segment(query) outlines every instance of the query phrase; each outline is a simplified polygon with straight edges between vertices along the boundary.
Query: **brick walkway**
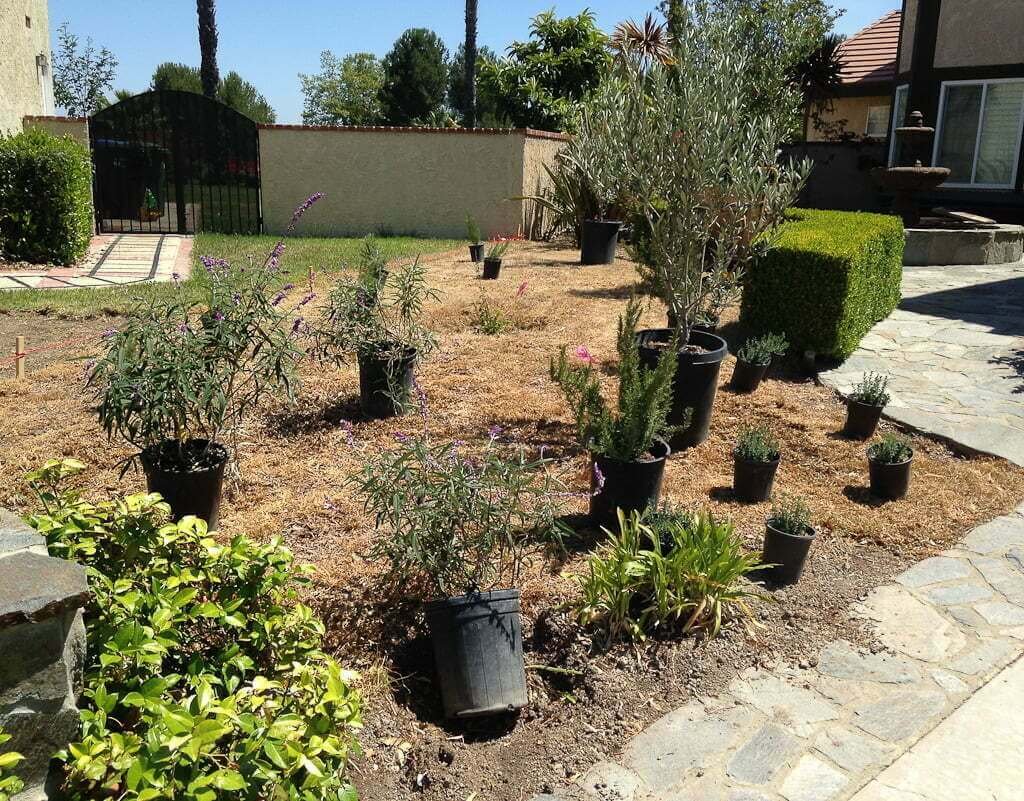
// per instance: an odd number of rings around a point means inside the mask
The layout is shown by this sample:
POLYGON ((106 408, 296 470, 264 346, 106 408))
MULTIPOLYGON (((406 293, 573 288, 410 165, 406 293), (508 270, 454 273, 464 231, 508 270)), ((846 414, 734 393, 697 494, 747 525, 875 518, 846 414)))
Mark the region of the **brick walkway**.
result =
POLYGON ((183 280, 188 277, 191 266, 192 237, 172 234, 118 234, 95 236, 92 241, 88 253, 82 263, 73 267, 57 267, 38 272, 26 271, 0 272, 0 290, 89 288, 116 286, 141 283, 170 281, 175 273, 183 280))

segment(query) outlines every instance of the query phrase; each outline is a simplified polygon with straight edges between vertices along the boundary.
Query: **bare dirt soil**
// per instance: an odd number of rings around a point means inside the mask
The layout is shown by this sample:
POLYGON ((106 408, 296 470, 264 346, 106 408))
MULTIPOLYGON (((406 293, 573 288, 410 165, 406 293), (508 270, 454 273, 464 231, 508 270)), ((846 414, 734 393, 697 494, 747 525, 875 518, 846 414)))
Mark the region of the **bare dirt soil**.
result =
MULTIPOLYGON (((868 496, 865 445, 840 436, 845 410, 833 393, 784 365, 753 396, 736 395, 726 386, 735 361, 730 356, 723 367, 710 439, 698 448, 672 457, 666 473, 665 499, 731 518, 752 549, 759 549, 768 504, 742 506, 731 498, 732 449, 739 424, 762 420, 773 426, 784 448, 777 490, 805 496, 821 529, 803 582, 754 605, 759 626, 751 632, 732 622, 715 641, 670 640, 604 649, 574 624, 568 609, 577 594, 577 578, 600 536, 585 529, 558 558, 538 553, 521 584, 532 703, 518 718, 457 725, 444 722, 432 674, 432 659, 416 608, 404 601, 365 555, 376 532, 345 480, 358 469, 364 455, 392 445, 396 433, 414 431, 420 418, 369 422, 358 416, 356 371, 304 364, 297 404, 269 409, 240 433, 242 484, 232 488, 221 512, 223 533, 247 532, 262 539, 279 534, 300 558, 318 566, 309 601, 327 621, 329 648, 348 666, 362 670, 366 704, 363 754, 353 768, 364 801, 518 801, 560 785, 619 748, 634 732, 695 694, 715 692, 747 666, 812 660, 819 646, 838 637, 867 642, 847 611, 851 603, 919 558, 952 544, 972 527, 1014 508, 1024 497, 1024 471, 994 458, 966 458, 929 439, 914 436, 915 473, 909 498, 882 505, 868 496)), ((465 256, 431 259, 429 274, 444 298, 427 313, 440 335, 441 348, 419 370, 428 398, 430 435, 482 444, 491 425, 502 425, 504 443, 546 448, 580 497, 566 502, 567 516, 584 512, 587 460, 574 443, 566 410, 547 374, 549 357, 562 345, 586 345, 605 366, 614 366, 615 323, 635 282, 634 269, 625 259, 610 267, 578 268, 574 251, 557 245, 523 245, 505 264, 498 282, 479 282, 465 256), (504 309, 519 327, 495 337, 473 331, 473 309, 483 295, 504 309)), ((0 340, 7 342, 16 330, 41 343, 80 335, 80 341, 30 365, 30 380, 16 383, 0 363, 0 505, 27 512, 33 503, 19 476, 50 457, 73 456, 93 465, 83 485, 89 494, 142 490, 139 474, 118 477, 126 449, 105 440, 81 388, 82 358, 95 349, 100 320, 71 323, 33 315, 0 315, 0 340)), ((732 315, 722 329, 735 352, 742 339, 732 315)), ((643 322, 660 327, 665 311, 654 303, 643 322)))

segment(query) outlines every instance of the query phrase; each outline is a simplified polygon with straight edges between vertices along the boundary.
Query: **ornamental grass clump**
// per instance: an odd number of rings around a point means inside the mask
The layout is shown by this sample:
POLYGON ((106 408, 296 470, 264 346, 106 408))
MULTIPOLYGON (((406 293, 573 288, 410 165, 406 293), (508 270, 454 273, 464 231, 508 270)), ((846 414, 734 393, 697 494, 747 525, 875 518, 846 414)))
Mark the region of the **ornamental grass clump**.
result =
POLYGON ((141 494, 93 504, 66 487, 66 481, 85 467, 71 460, 49 462, 28 477, 44 510, 28 520, 45 537, 51 554, 86 566, 91 596, 84 613, 88 644, 80 709, 81 730, 57 757, 62 763, 59 796, 74 801, 99 799, 209 801, 217 799, 307 799, 321 801, 355 798, 348 771, 349 757, 357 752, 362 700, 354 685, 357 677, 323 652, 324 625, 298 597, 308 587, 310 568, 297 565, 278 538, 262 544, 241 535, 218 542, 196 518, 169 523, 169 508, 158 496, 141 494))
POLYGON ((690 514, 671 512, 642 516, 636 513, 627 516, 619 512, 619 528, 589 561, 586 574, 580 578, 581 598, 576 609, 582 624, 599 628, 611 642, 620 639, 642 640, 653 634, 666 635, 702 632, 714 637, 724 621, 734 617, 753 622, 747 599, 757 594, 742 583, 743 578, 760 566, 756 555, 747 552, 730 522, 718 521, 709 512, 690 514))
POLYGON ((752 365, 763 366, 770 365, 774 357, 784 355, 788 349, 789 343, 784 335, 769 333, 761 336, 750 338, 740 348, 737 354, 737 358, 752 365))
POLYGON ((740 428, 734 453, 737 458, 747 462, 766 463, 776 461, 781 455, 779 440, 765 423, 755 425, 746 425, 740 428))

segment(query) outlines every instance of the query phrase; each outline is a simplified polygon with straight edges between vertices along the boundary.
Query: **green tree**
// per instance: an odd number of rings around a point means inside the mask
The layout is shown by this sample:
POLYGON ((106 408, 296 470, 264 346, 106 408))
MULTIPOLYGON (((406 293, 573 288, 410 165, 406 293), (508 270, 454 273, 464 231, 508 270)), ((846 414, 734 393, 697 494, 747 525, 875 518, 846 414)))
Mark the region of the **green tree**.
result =
POLYGON ((165 62, 160 64, 155 68, 151 81, 151 89, 156 90, 168 90, 185 91, 202 94, 202 83, 198 68, 179 63, 165 62))
POLYGON ((371 53, 354 53, 339 59, 330 51, 322 51, 320 72, 311 75, 299 74, 304 100, 302 119, 305 125, 372 125, 378 123, 382 116, 380 93, 384 79, 383 67, 380 60, 371 53))
POLYGON ((447 62, 447 50, 438 36, 427 28, 408 29, 399 37, 392 49, 386 56, 383 63, 384 79, 380 94, 380 100, 385 121, 393 125, 408 125, 421 124, 436 118, 443 109, 446 94, 448 73, 447 62))
POLYGON ((609 39, 598 27, 593 13, 586 9, 580 15, 557 19, 553 11, 542 12, 532 20, 529 41, 513 43, 508 49, 508 57, 495 62, 482 64, 478 84, 482 92, 489 92, 494 99, 500 116, 515 127, 529 127, 558 130, 564 129, 571 116, 573 105, 593 90, 607 73, 610 62, 609 39))
POLYGON ((478 0, 466 0, 465 23, 465 40, 462 46, 463 57, 462 62, 463 73, 464 107, 463 113, 465 126, 471 128, 476 127, 478 118, 477 111, 477 92, 476 81, 478 48, 477 44, 478 0))
MULTIPOLYGON (((276 121, 276 113, 262 94, 251 84, 245 80, 236 71, 232 71, 219 81, 215 98, 219 101, 259 123, 272 123, 276 121)), ((174 90, 203 94, 201 69, 184 64, 165 62, 155 68, 151 81, 151 89, 156 90, 174 90)))
POLYGON ((218 37, 215 17, 216 13, 215 0, 197 0, 198 25, 201 56, 201 63, 200 72, 202 91, 204 95, 212 99, 216 99, 220 82, 219 72, 217 62, 217 53, 218 37))
POLYGON ((118 62, 114 55, 105 47, 96 48, 91 38, 86 38, 84 47, 79 47, 80 41, 78 36, 72 33, 68 22, 64 22, 58 29, 58 45, 53 57, 54 102, 72 116, 88 116, 107 104, 106 90, 111 89, 118 62))
MULTIPOLYGON (((465 46, 461 45, 449 64, 448 89, 448 105, 461 120, 466 127, 470 127, 469 105, 470 99, 467 80, 468 73, 465 67, 465 46)), ((478 87, 476 92, 474 121, 476 126, 494 126, 499 123, 496 104, 493 95, 485 88, 478 87)), ((497 60, 497 54, 486 46, 477 49, 477 72, 485 63, 491 63, 497 60)))

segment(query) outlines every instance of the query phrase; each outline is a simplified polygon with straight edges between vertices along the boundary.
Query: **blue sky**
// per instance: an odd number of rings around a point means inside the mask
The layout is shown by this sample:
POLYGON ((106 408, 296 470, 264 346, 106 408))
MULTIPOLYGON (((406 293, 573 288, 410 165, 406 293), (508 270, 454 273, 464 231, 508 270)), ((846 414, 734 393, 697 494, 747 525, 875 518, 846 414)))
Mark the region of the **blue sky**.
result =
MULTIPOLYGON (((280 122, 299 122, 303 100, 297 74, 318 70, 320 52, 328 48, 339 55, 356 51, 369 51, 383 56, 400 33, 408 27, 429 27, 436 31, 453 51, 464 36, 464 3, 459 0, 281 0, 218 0, 219 62, 222 73, 234 69, 259 88, 275 108, 280 122)), ((88 36, 113 51, 120 61, 115 87, 139 91, 147 86, 155 65, 166 60, 199 65, 195 1, 183 0, 50 0, 51 34, 65 19, 80 37, 88 36)), ((610 31, 621 19, 641 18, 656 5, 656 0, 480 0, 479 41, 500 52, 513 40, 526 38, 531 16, 553 7, 559 15, 575 14, 587 6, 595 12, 602 27, 610 31)), ((840 32, 851 34, 901 3, 897 0, 848 0, 833 5, 849 8, 838 25, 840 32)))

